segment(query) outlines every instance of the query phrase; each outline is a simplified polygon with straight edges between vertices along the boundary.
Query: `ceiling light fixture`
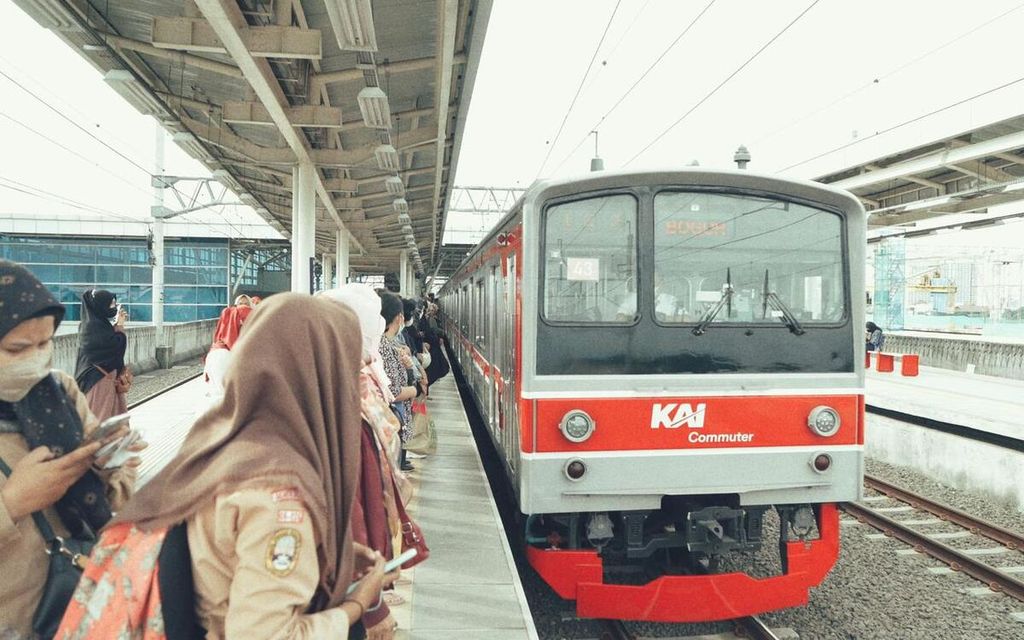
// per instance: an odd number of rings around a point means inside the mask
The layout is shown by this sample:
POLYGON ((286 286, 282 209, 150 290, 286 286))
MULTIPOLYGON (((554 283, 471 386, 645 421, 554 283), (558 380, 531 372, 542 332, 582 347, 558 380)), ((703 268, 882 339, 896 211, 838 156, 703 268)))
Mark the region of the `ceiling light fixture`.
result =
POLYGON ((380 87, 364 87, 357 96, 357 100, 365 126, 372 128, 385 129, 390 129, 391 114, 387 96, 380 87))

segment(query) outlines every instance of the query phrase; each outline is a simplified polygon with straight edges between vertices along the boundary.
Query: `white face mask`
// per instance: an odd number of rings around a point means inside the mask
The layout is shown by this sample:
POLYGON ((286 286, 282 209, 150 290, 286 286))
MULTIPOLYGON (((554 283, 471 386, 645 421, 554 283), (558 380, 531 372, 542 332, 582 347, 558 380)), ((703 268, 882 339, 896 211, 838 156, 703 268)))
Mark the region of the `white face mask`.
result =
POLYGON ((29 392, 36 385, 50 373, 53 349, 52 344, 45 349, 38 350, 30 356, 19 358, 4 365, 0 371, 0 400, 7 402, 17 402, 23 399, 29 392))

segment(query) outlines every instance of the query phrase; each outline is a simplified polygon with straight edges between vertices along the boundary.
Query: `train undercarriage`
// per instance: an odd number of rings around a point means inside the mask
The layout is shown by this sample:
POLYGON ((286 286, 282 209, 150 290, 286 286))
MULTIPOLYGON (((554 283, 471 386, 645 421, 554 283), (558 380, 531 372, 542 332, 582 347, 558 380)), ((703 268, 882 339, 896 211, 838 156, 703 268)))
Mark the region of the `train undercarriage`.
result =
POLYGON ((728 619, 806 603, 809 588, 820 583, 838 556, 838 516, 834 505, 739 506, 736 499, 725 496, 694 497, 666 497, 658 510, 532 515, 526 522, 527 554, 533 566, 561 597, 575 600, 579 617, 630 619, 676 622, 728 619), (751 576, 744 564, 767 544, 778 544, 779 555, 772 575, 751 576), (771 540, 766 539, 766 520, 773 519, 771 540))

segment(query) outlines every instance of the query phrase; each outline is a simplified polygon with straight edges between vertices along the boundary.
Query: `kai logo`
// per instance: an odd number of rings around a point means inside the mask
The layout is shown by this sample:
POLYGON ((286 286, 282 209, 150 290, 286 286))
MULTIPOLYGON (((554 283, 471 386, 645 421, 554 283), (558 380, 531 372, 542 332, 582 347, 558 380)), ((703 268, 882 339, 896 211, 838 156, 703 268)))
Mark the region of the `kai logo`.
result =
POLYGON ((651 429, 665 428, 670 429, 676 429, 685 424, 692 429, 700 429, 704 427, 706 408, 706 403, 698 403, 695 407, 688 403, 669 403, 665 404, 655 403, 652 408, 651 423, 651 429))

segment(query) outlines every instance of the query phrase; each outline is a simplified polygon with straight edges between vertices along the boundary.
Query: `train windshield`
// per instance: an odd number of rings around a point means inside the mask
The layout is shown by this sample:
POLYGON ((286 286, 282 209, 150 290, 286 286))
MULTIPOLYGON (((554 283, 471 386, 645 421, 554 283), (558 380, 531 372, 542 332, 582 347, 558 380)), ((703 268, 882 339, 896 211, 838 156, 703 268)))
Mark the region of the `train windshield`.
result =
POLYGON ((807 324, 841 322, 845 316, 843 267, 842 220, 838 214, 786 201, 742 195, 699 192, 661 192, 654 199, 655 319, 662 324, 695 323, 703 329, 709 324, 778 322, 798 333, 807 324))
POLYGON ((637 201, 632 195, 612 195, 580 200, 549 207, 546 211, 544 281, 544 316, 548 321, 563 322, 632 323, 637 301, 636 270, 637 256, 637 201), (620 307, 631 307, 625 316, 617 312, 620 307))

